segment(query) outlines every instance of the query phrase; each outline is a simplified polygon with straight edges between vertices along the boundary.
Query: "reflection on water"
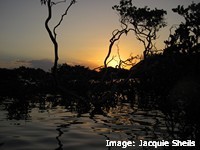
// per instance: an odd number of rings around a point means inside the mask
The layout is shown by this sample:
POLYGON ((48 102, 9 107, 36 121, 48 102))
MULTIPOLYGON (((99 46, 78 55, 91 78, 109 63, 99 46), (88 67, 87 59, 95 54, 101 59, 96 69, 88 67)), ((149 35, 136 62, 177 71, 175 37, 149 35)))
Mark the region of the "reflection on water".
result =
MULTIPOLYGON (((168 136, 163 114, 160 111, 156 110, 147 111, 139 109, 136 104, 134 107, 127 103, 121 103, 110 109, 104 114, 91 115, 91 112, 83 113, 82 114, 78 113, 72 109, 73 105, 63 105, 62 103, 58 103, 59 98, 53 98, 47 101, 45 97, 41 98, 36 97, 30 100, 26 99, 13 99, 5 98, 0 101, 0 148, 4 150, 25 150, 38 149, 47 150, 52 149, 56 150, 71 149, 75 150, 76 149, 86 150, 91 149, 117 149, 116 147, 112 148, 106 147, 106 140, 131 140, 137 141, 141 139, 150 140, 160 140, 164 139, 168 136)), ((138 149, 138 146, 133 148, 138 149)))

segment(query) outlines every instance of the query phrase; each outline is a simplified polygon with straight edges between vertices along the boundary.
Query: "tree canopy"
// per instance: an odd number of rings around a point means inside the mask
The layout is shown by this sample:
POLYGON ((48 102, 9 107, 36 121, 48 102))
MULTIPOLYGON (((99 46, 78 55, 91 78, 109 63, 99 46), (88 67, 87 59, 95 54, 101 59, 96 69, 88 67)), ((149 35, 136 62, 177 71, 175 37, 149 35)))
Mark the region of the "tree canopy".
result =
POLYGON ((183 17, 185 21, 180 24, 175 30, 175 32, 170 34, 169 39, 166 41, 165 42, 167 47, 165 50, 165 52, 170 53, 195 53, 200 52, 200 3, 197 4, 193 3, 186 8, 183 7, 185 6, 180 6, 180 5, 176 8, 173 9, 172 8, 173 12, 177 13, 183 17))
POLYGON ((152 53, 152 49, 155 48, 155 44, 152 42, 157 39, 157 32, 162 28, 166 26, 165 18, 164 18, 167 13, 165 10, 156 8, 154 9, 150 9, 150 8, 146 6, 142 8, 138 8, 132 4, 132 0, 121 0, 119 5, 117 5, 113 6, 113 9, 117 11, 119 13, 120 17, 120 22, 127 28, 127 32, 130 31, 134 31, 135 34, 137 39, 143 43, 144 47, 145 48, 143 53, 145 58, 150 54, 152 53))

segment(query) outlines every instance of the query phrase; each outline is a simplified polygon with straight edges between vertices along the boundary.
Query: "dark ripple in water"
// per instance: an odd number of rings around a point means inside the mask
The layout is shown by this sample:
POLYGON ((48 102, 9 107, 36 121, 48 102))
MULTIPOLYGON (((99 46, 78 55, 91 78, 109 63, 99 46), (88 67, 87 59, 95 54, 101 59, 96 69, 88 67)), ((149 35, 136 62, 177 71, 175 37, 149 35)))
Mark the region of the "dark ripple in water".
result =
MULTIPOLYGON (((42 109, 40 103, 31 103, 28 108, 24 110, 20 108, 16 110, 18 114, 13 116, 9 113, 6 107, 15 101, 8 99, 0 104, 0 148, 3 150, 51 150, 73 149, 74 150, 79 149, 83 150, 94 149, 96 150, 109 149, 106 144, 106 140, 137 140, 141 139, 150 140, 154 139, 160 140, 164 139, 167 135, 163 114, 159 110, 148 111, 140 110, 136 107, 132 108, 128 103, 123 103, 109 110, 106 116, 104 115, 96 115, 91 117, 89 113, 85 113, 78 117, 75 112, 71 112, 63 106, 57 106, 53 107, 51 102, 46 103, 42 109)), ((138 147, 132 147, 129 149, 138 149, 138 147)), ((110 149, 117 149, 116 147, 110 149)), ((23 107, 26 107, 25 103, 23 107)))

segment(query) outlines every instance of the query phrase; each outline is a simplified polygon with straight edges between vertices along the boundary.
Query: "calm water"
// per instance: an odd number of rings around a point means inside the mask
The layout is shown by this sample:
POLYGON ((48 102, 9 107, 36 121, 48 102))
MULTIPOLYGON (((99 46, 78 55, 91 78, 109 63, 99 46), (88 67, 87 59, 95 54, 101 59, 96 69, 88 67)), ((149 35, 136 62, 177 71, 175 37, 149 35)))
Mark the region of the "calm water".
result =
MULTIPOLYGON (((16 103, 13 99, 6 99, 0 101, 0 149, 3 150, 60 150, 66 150, 71 149, 76 150, 86 150, 93 149, 97 150, 108 149, 121 149, 123 148, 111 147, 113 148, 106 147, 106 140, 131 140, 138 141, 139 139, 152 140, 163 140, 167 135, 167 131, 162 113, 157 110, 149 111, 139 110, 136 105, 134 107, 127 103, 122 103, 115 107, 107 111, 106 115, 97 114, 92 117, 89 113, 79 114, 79 115, 74 111, 69 110, 67 107, 60 104, 54 106, 52 102, 45 102, 45 103, 29 101, 16 103)), ((139 147, 132 147, 129 149, 139 149, 139 147)))

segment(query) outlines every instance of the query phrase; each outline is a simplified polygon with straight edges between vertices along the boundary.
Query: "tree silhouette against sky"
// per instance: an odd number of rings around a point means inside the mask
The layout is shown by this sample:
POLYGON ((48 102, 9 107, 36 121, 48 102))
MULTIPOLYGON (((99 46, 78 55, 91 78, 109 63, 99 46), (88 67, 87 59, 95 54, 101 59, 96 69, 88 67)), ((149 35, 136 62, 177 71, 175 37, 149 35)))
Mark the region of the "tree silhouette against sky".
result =
POLYGON ((177 8, 171 9, 174 11, 173 12, 177 13, 183 17, 185 21, 186 22, 183 22, 175 29, 174 33, 171 33, 168 40, 166 41, 165 42, 166 46, 165 53, 171 53, 169 54, 178 53, 186 54, 199 53, 200 51, 200 7, 200 3, 197 4, 193 3, 186 8, 183 8, 185 7, 179 5, 177 8))
POLYGON ((146 6, 142 8, 138 8, 132 4, 132 0, 121 0, 119 5, 116 5, 112 8, 115 10, 119 13, 120 17, 120 21, 122 28, 121 30, 114 30, 113 35, 110 41, 110 45, 109 50, 104 62, 104 65, 106 68, 107 64, 107 59, 109 58, 113 44, 120 39, 120 37, 125 33, 126 35, 129 31, 133 31, 137 39, 143 43, 144 47, 143 55, 144 59, 149 55, 156 49, 155 45, 153 41, 154 41, 158 38, 157 33, 160 29, 166 26, 165 18, 164 17, 167 13, 165 10, 156 8, 152 10, 146 6))
POLYGON ((52 10, 53 6, 54 6, 61 3, 65 3, 66 1, 66 0, 55 2, 51 0, 41 0, 41 4, 44 5, 46 5, 48 9, 48 15, 45 21, 45 27, 54 46, 54 54, 55 52, 54 65, 52 71, 55 77, 56 80, 56 76, 58 61, 59 57, 58 56, 58 47, 57 34, 56 30, 61 24, 64 18, 68 13, 68 12, 72 5, 76 3, 76 0, 71 0, 68 6, 65 11, 62 15, 60 19, 57 24, 53 27, 53 28, 52 30, 49 26, 49 22, 51 21, 52 17, 52 10))

